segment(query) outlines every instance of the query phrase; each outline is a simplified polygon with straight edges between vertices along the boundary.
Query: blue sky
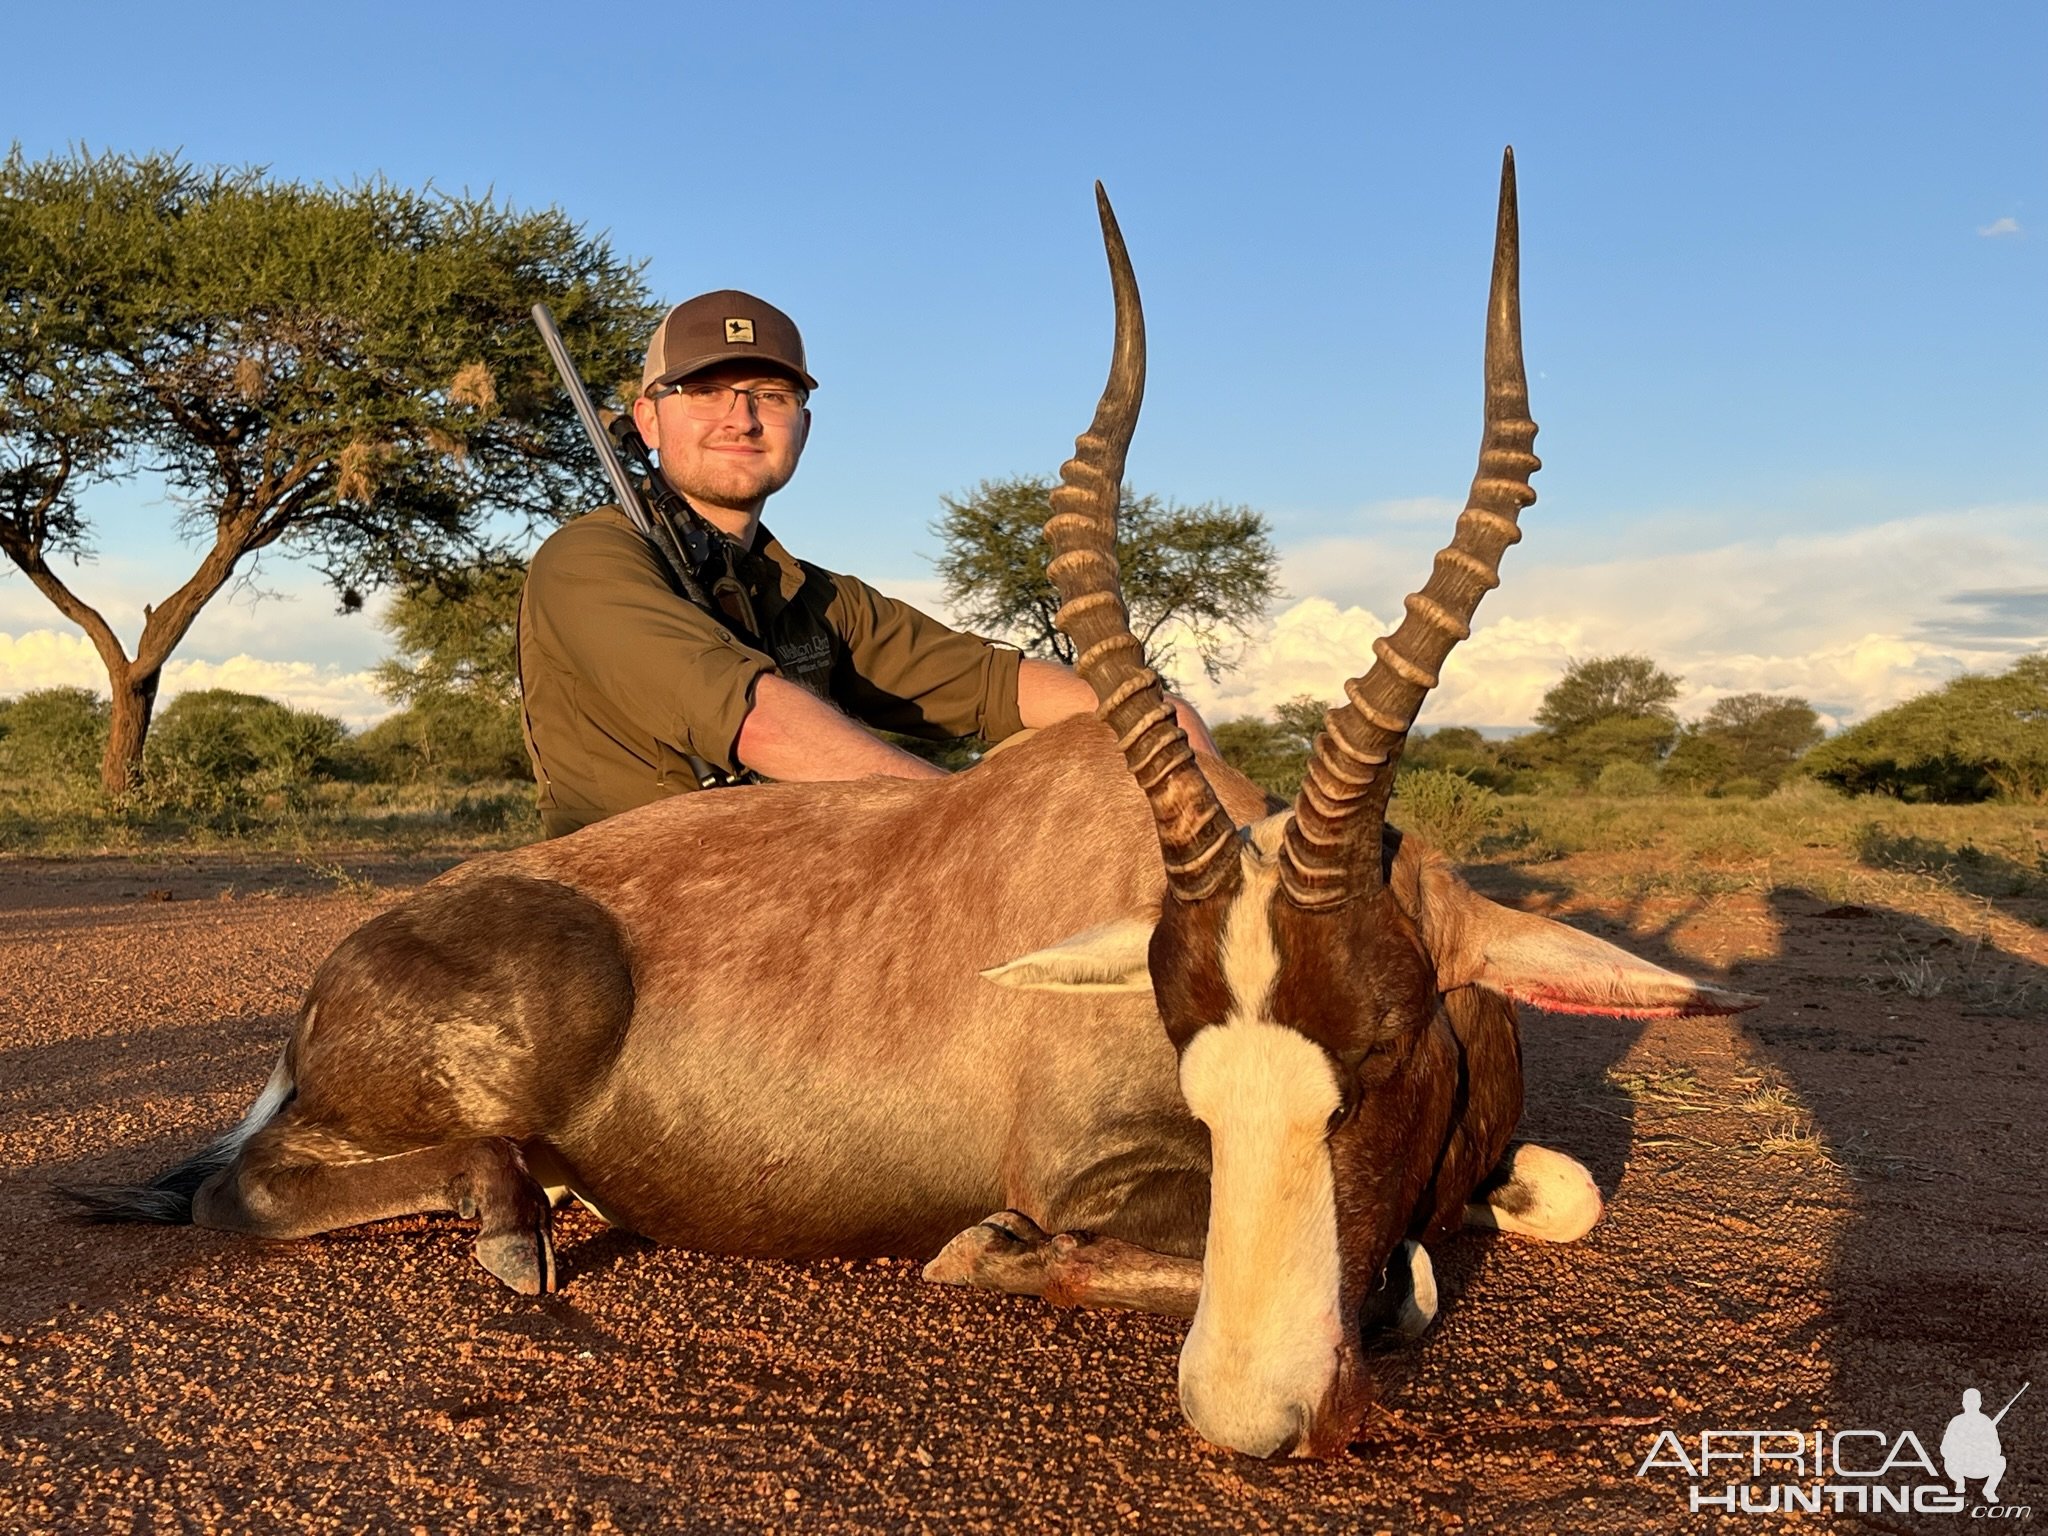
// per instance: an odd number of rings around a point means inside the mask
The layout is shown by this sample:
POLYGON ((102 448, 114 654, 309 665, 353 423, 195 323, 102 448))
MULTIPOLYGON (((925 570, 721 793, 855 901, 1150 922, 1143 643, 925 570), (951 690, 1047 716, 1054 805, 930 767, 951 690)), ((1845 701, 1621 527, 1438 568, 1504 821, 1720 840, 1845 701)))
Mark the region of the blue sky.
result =
MULTIPOLYGON (((207 7, 195 21, 160 7, 40 8, 10 19, 12 74, 0 131, 36 156, 77 144, 268 166, 281 177, 344 182, 377 174, 562 207, 638 259, 664 299, 729 285, 760 292, 798 317, 822 386, 804 468, 769 520, 798 551, 936 605, 928 527, 943 496, 993 475, 1053 470, 1088 417, 1108 352, 1108 302, 1088 189, 1099 176, 1115 198, 1148 304, 1152 382, 1129 472, 1138 486, 1186 501, 1248 502, 1271 515, 1289 594, 1229 684, 1196 695, 1218 717, 1336 686, 1425 571, 1470 477, 1477 436, 1480 325, 1499 149, 1515 144, 1522 191, 1525 326, 1543 470, 1527 533, 1426 720, 1519 724, 1569 656, 1642 648, 1686 678, 1689 710, 1746 687, 1803 693, 1838 721, 2048 642, 2048 259, 2048 11, 2037 5, 1300 7, 1254 22, 1243 7, 819 4, 608 12, 602 36, 556 8, 461 6, 207 7)), ((372 622, 336 618, 304 571, 269 559, 259 584, 280 598, 219 604, 188 640, 172 686, 229 680, 362 719, 379 707, 359 674, 385 647, 372 622)), ((119 489, 98 497, 101 557, 77 576, 124 632, 191 566, 162 509, 119 489)), ((91 676, 90 654, 16 573, 0 577, 0 691, 91 676)))

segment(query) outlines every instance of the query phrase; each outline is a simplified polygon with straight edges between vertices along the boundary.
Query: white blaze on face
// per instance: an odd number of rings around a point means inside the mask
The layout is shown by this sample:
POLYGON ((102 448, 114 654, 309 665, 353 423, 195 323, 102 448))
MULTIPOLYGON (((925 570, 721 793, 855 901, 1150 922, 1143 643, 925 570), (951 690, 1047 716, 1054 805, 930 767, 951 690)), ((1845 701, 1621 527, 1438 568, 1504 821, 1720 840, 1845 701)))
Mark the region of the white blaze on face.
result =
POLYGON ((1271 877, 1248 882, 1225 925, 1225 968, 1234 1003, 1227 1021, 1201 1029, 1182 1052, 1179 1079, 1188 1108, 1209 1127, 1213 1160, 1210 1214, 1197 1315, 1179 1361, 1183 1412, 1206 1439, 1253 1455, 1271 1455, 1301 1438, 1331 1383, 1343 1338, 1333 1174, 1326 1138, 1327 1121, 1341 1100, 1328 1056, 1306 1037, 1267 1018, 1277 962, 1265 913, 1273 891, 1271 877))

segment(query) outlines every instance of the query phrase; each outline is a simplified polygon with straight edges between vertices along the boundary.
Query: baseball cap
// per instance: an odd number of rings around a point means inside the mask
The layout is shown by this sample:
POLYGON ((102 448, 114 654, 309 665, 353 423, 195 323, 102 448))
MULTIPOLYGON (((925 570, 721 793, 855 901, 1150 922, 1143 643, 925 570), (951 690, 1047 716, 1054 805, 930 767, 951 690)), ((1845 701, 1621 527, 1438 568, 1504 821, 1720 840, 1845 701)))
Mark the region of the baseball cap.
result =
POLYGON ((795 375, 809 391, 818 387, 806 369, 803 343, 798 329, 786 314, 761 299, 737 290, 721 290, 694 297, 673 307, 655 330, 648 347, 642 375, 642 392, 726 361, 743 360, 771 363, 795 375))

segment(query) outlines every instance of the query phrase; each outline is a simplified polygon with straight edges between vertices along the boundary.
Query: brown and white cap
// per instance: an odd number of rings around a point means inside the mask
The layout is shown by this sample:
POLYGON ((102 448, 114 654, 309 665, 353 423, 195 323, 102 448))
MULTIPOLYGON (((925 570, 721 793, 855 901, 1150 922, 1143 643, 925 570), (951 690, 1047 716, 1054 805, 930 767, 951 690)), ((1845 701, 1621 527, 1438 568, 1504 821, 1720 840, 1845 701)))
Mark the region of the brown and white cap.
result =
POLYGON ((652 335, 643 368, 642 393, 726 361, 759 361, 792 373, 810 391, 818 386, 806 369, 803 343, 798 329, 786 314, 764 301, 738 290, 722 290, 697 296, 672 308, 652 335))

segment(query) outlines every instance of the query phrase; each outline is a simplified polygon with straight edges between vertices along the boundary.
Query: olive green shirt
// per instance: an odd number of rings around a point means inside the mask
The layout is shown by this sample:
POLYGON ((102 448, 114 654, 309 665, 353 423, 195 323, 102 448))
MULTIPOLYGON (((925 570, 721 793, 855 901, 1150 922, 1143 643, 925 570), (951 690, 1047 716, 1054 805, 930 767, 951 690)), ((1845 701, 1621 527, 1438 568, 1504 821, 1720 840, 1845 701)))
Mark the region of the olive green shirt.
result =
POLYGON ((520 608, 518 654, 526 744, 539 785, 543 830, 554 837, 624 810, 697 787, 690 756, 737 773, 737 740, 760 674, 771 671, 809 690, 871 726, 929 739, 976 735, 997 741, 1023 728, 1017 697, 1019 652, 956 631, 850 577, 793 558, 763 526, 750 553, 720 541, 756 623, 751 636, 735 621, 700 610, 672 591, 654 549, 617 508, 607 506, 572 521, 547 539, 531 560, 520 608))

